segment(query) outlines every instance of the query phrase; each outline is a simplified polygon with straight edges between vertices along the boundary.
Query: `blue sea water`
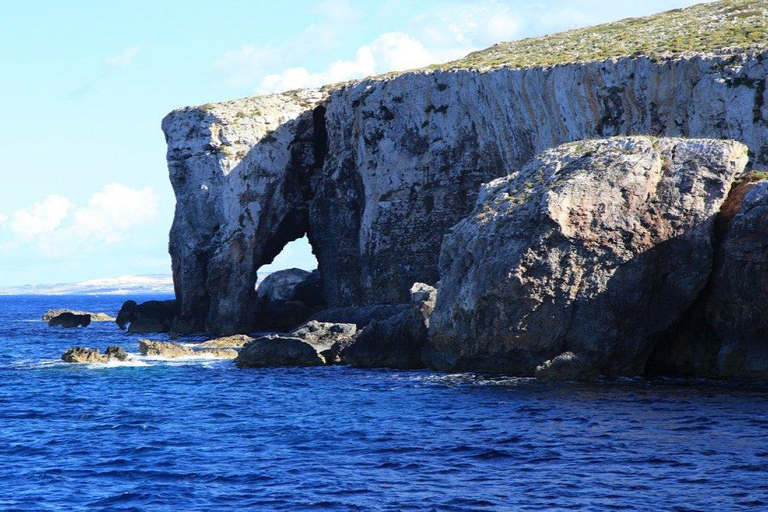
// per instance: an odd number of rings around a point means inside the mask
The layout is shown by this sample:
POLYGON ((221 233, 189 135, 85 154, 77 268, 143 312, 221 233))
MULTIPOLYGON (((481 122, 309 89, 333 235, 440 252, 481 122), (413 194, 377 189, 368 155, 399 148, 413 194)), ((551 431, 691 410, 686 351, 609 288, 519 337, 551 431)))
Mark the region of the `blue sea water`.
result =
POLYGON ((544 385, 525 379, 442 374, 428 371, 364 371, 341 367, 298 369, 237 369, 231 361, 196 360, 170 361, 144 359, 126 366, 72 366, 58 360, 67 347, 120 345, 135 354, 139 337, 122 333, 110 322, 72 330, 50 328, 39 319, 47 309, 62 306, 115 313, 124 298, 108 297, 0 297, 0 509, 7 510, 518 510, 765 510, 768 506, 768 401, 766 385, 681 381, 630 380, 589 385, 544 385))

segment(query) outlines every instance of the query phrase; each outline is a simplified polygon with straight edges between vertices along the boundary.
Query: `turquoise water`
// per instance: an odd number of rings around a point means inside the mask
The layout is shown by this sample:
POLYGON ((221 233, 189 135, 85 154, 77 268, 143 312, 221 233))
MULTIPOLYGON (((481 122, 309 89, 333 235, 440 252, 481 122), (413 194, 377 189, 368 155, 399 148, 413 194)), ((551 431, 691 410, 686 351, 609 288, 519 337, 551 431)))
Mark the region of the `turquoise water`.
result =
POLYGON ((675 510, 759 510, 768 508, 768 387, 693 381, 625 381, 588 385, 543 385, 524 379, 441 374, 427 371, 364 371, 341 367, 301 369, 237 369, 231 362, 200 359, 173 361, 141 359, 132 366, 71 366, 57 360, 72 345, 105 346, 117 343, 135 354, 138 337, 123 333, 110 323, 72 330, 50 328, 38 319, 49 308, 61 306, 116 313, 123 297, 0 297, 0 509, 17 510, 602 510, 610 509, 675 510))

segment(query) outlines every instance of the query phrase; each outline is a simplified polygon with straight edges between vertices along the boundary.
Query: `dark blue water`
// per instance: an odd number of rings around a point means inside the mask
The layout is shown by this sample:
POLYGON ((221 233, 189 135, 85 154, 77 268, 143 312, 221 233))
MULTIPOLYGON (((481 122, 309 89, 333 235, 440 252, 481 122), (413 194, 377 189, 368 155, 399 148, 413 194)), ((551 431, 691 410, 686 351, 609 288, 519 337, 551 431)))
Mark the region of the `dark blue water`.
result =
POLYGON ((699 510, 764 509, 768 506, 768 401, 765 386, 708 383, 627 381, 589 385, 542 385, 526 380, 407 371, 361 371, 340 367, 301 369, 238 370, 230 361, 192 360, 178 362, 143 360, 136 366, 103 367, 70 365, 56 361, 65 349, 74 345, 105 346, 117 343, 135 354, 138 337, 123 333, 110 323, 74 330, 52 329, 37 319, 49 308, 62 306, 115 313, 123 299, 112 297, 0 297, 0 509, 29 510, 597 510, 633 508, 647 510, 699 510))

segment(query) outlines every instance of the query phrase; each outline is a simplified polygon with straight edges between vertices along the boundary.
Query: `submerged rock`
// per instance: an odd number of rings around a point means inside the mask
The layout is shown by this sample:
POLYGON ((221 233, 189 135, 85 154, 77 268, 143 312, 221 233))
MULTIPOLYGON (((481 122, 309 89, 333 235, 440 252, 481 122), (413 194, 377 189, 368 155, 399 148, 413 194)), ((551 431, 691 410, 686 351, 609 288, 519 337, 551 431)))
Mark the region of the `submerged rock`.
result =
POLYGON ((90 314, 76 314, 72 312, 66 311, 52 317, 48 321, 48 325, 54 327, 74 328, 79 327, 87 327, 91 322, 91 318, 90 314))
POLYGON ((92 322, 111 322, 116 320, 116 318, 111 316, 106 313, 95 313, 76 310, 64 309, 53 309, 48 311, 42 316, 43 321, 47 323, 56 317, 64 313, 70 313, 74 315, 89 315, 92 322))
MULTIPOLYGON (((440 258, 441 281, 436 308, 431 319, 429 358, 433 367, 448 370, 486 370, 532 375, 537 366, 566 352, 576 353, 586 372, 614 375, 640 375, 658 336, 677 322, 703 288, 712 269, 714 216, 721 206, 735 176, 742 172, 748 158, 745 145, 729 141, 628 137, 572 143, 544 152, 520 171, 486 184, 471 215, 456 225, 445 238, 440 258)), ((579 369, 570 367, 567 372, 577 378, 579 369)))
POLYGON ((235 359, 235 363, 242 368, 248 368, 310 366, 322 366, 324 362, 313 346, 298 338, 272 335, 258 338, 244 347, 235 359))

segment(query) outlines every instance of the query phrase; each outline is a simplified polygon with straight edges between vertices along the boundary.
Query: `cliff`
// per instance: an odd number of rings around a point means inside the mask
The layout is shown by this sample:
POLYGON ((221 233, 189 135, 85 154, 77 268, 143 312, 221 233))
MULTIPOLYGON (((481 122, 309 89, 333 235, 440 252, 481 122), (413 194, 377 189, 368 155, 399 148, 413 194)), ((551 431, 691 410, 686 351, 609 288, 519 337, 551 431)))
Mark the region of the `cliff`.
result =
POLYGON ((738 140, 747 145, 752 168, 768 166, 767 56, 766 47, 747 43, 765 43, 765 2, 730 1, 710 4, 638 21, 621 22, 628 47, 616 43, 616 24, 499 46, 448 65, 310 91, 299 91, 173 111, 162 123, 168 143, 168 164, 178 203, 170 243, 176 293, 182 310, 175 331, 245 332, 253 325, 257 303, 253 289, 259 267, 271 261, 287 242, 307 234, 319 263, 329 307, 405 302, 413 282, 438 283, 438 258, 444 233, 472 211, 481 184, 516 171, 541 151, 569 141, 635 134, 738 140), (653 33, 678 37, 681 48, 667 48, 660 55, 643 49, 653 33), (615 51, 634 55, 608 58, 595 41, 612 41, 615 51), (597 34, 589 51, 581 49, 586 34, 597 34))

